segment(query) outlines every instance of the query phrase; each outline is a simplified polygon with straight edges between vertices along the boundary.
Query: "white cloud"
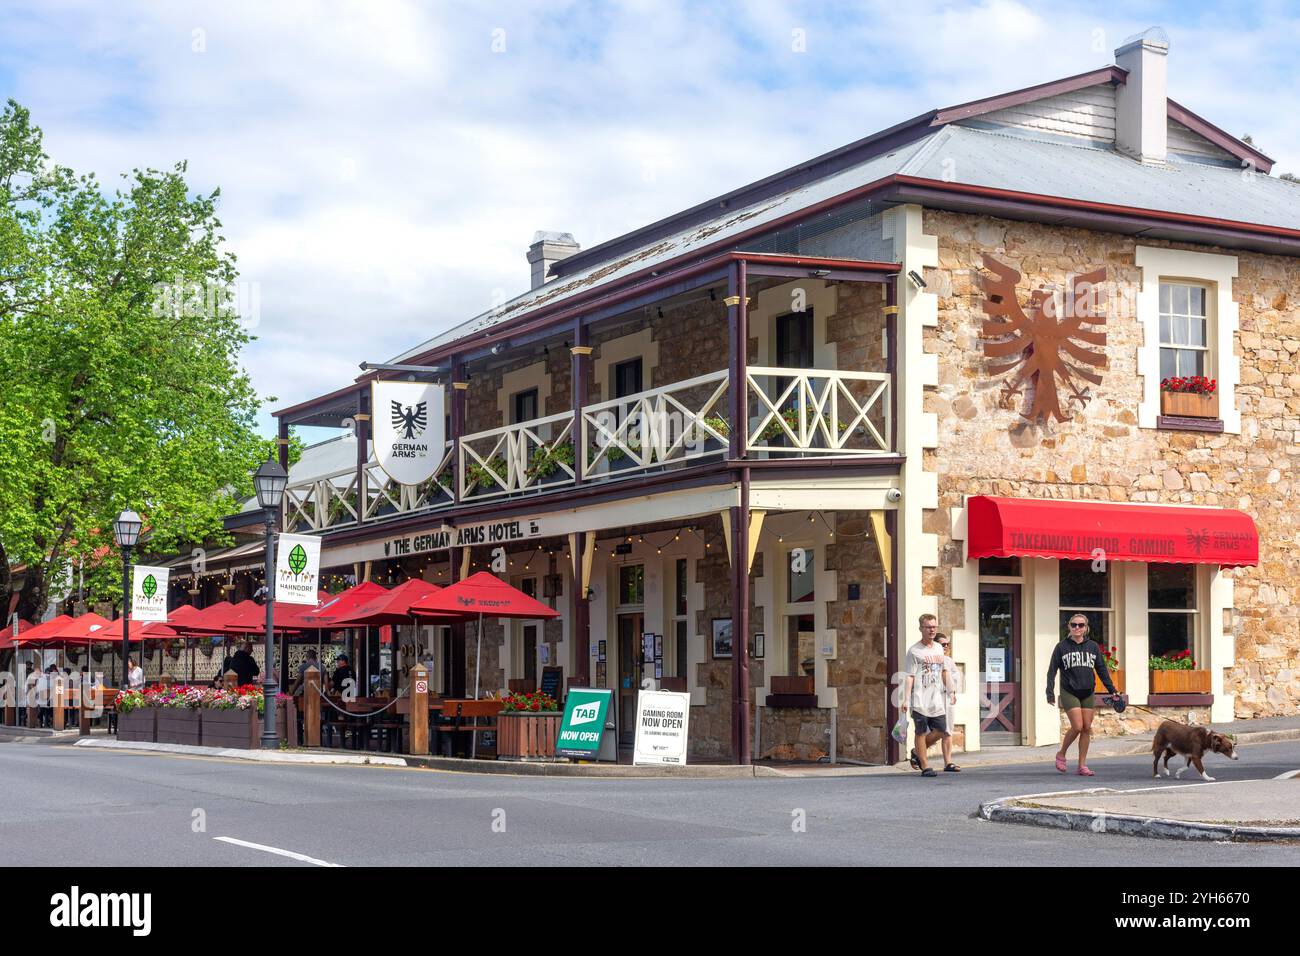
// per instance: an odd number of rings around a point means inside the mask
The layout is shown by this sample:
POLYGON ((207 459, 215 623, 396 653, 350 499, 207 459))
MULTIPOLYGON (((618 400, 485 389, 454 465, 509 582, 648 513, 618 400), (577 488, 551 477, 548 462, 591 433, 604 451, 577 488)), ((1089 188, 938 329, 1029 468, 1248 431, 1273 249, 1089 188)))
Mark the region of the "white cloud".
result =
MULTIPOLYGON (((224 231, 245 275, 261 292, 261 323, 244 359, 258 389, 287 405, 337 388, 354 378, 361 360, 382 360, 485 309, 498 288, 512 296, 527 287, 526 247, 536 228, 570 230, 586 247, 924 111, 1103 66, 1123 37, 1150 24, 1008 0, 975 3, 887 2, 851 6, 762 2, 715 5, 678 2, 430 5, 412 2, 97 4, 88 1, 22 5, 6 13, 6 37, 0 37, 0 78, 9 73, 13 95, 32 109, 55 159, 112 180, 121 170, 188 159, 196 188, 221 187, 224 231), (795 29, 805 31, 806 53, 791 49, 795 29)), ((1300 157, 1300 141, 1273 96, 1297 32, 1291 20, 1240 26, 1180 13, 1185 25, 1165 20, 1173 42, 1170 70, 1173 97, 1280 158, 1300 157)))

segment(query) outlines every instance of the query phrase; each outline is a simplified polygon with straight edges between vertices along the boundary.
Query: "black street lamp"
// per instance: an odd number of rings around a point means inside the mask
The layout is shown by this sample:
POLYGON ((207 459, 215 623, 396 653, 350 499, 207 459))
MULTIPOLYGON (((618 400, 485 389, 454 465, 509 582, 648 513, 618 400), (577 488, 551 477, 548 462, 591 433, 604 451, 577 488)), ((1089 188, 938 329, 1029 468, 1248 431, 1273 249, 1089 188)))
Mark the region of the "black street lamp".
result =
POLYGON ((278 749, 278 735, 276 725, 276 696, 278 689, 274 664, 274 631, 275 569, 274 536, 288 475, 275 459, 268 458, 253 475, 258 502, 265 512, 265 557, 266 611, 263 679, 264 707, 263 731, 261 740, 263 749, 278 749))
POLYGON ((123 597, 123 639, 121 656, 124 670, 122 687, 129 687, 129 673, 127 669, 130 647, 129 632, 131 597, 130 567, 131 563, 131 552, 138 540, 142 526, 142 520, 138 514, 132 510, 123 510, 113 523, 114 538, 121 551, 123 560, 123 575, 122 579, 123 597))

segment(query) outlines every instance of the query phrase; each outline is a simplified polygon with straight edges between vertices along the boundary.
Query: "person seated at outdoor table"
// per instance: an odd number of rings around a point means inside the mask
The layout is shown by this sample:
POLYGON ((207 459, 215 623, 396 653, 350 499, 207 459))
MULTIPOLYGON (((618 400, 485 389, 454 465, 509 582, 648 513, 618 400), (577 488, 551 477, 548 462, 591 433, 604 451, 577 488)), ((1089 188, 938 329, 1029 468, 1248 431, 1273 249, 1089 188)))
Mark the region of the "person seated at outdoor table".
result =
POLYGON ((306 652, 306 658, 299 666, 291 693, 295 697, 301 696, 305 687, 305 675, 308 667, 314 667, 324 675, 324 669, 318 659, 316 648, 309 648, 306 652))
POLYGON ((233 669, 232 666, 233 654, 228 653, 224 657, 220 667, 212 682, 214 687, 220 687, 224 682, 224 674, 233 669))
POLYGON ((230 669, 236 673, 239 687, 251 683, 260 674, 260 668, 251 653, 252 647, 251 643, 245 642, 235 654, 230 658, 230 669))
POLYGON ((336 669, 331 679, 331 685, 335 694, 342 694, 344 687, 344 682, 350 678, 355 681, 355 676, 352 670, 348 656, 340 653, 335 659, 336 669))

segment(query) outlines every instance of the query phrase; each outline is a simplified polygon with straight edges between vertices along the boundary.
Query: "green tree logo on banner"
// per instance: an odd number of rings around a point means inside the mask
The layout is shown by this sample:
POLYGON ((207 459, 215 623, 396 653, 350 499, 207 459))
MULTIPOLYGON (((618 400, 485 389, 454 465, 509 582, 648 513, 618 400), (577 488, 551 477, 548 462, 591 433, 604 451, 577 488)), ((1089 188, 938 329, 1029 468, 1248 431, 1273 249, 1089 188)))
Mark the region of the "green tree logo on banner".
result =
POLYGON ((307 556, 304 548, 300 545, 295 545, 290 552, 288 558, 289 567, 295 575, 300 575, 306 567, 307 563, 307 556))
POLYGON ((148 574, 143 580, 141 584, 141 589, 146 598, 152 600, 157 592, 157 583, 155 578, 152 574, 148 574))

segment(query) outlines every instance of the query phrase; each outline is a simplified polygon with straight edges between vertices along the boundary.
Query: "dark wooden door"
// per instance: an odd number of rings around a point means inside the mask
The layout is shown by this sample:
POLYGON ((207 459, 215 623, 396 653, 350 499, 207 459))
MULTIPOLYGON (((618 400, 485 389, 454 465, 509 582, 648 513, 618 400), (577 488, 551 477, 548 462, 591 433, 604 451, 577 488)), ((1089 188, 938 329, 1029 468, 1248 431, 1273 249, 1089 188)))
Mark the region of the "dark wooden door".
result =
POLYGON ((982 735, 988 735, 988 743, 1019 743, 1022 725, 1021 712, 1021 585, 1003 585, 985 584, 980 587, 979 612, 981 704, 980 727, 982 735))
POLYGON ((621 745, 633 746, 637 695, 640 687, 642 647, 641 639, 643 615, 639 613, 618 614, 618 669, 619 677, 617 693, 619 704, 619 741, 621 745))

